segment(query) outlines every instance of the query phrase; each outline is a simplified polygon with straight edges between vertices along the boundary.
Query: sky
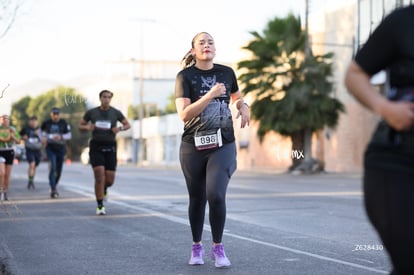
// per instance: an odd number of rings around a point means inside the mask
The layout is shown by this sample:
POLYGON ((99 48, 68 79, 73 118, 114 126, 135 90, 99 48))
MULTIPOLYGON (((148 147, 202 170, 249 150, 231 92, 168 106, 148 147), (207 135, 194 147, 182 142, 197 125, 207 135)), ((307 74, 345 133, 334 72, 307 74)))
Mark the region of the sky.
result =
MULTIPOLYGON (((200 31, 207 31, 214 37, 217 50, 216 61, 234 63, 245 55, 240 48, 253 38, 249 32, 254 31, 262 32, 267 22, 277 16, 284 17, 290 12, 303 18, 305 11, 305 0, 257 0, 253 1, 219 0, 200 1, 180 0, 153 0, 147 1, 125 0, 13 0, 22 2, 17 19, 7 36, 0 40, 0 95, 4 91, 0 104, 2 111, 17 97, 24 96, 15 88, 34 80, 47 80, 61 83, 82 75, 102 71, 108 62, 132 59, 179 61, 190 48, 191 38, 200 31)), ((329 0, 309 0, 312 14, 329 0)))

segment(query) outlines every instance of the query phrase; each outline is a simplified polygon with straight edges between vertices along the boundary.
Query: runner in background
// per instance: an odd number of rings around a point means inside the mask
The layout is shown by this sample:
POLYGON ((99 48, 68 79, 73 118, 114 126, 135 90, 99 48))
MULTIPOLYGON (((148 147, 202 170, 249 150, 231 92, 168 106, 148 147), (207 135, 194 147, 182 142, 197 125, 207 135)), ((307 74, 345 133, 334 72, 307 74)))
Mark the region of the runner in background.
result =
POLYGON ((57 190, 57 186, 62 173, 63 166, 64 160, 66 153, 66 142, 71 139, 71 129, 70 125, 65 120, 60 117, 60 109, 56 107, 53 107, 50 113, 50 119, 43 122, 41 126, 42 136, 42 142, 46 144, 46 153, 48 158, 49 164, 49 176, 50 194, 51 198, 58 198, 59 194, 57 190))
POLYGON ((117 165, 117 153, 116 134, 130 128, 130 124, 122 112, 110 105, 113 95, 112 91, 104 90, 99 93, 100 106, 90 109, 85 113, 78 126, 81 131, 92 131, 92 137, 89 144, 89 150, 90 162, 93 170, 95 181, 94 185, 97 204, 96 215, 106 215, 106 209, 103 202, 107 197, 107 189, 113 185, 115 177, 115 173, 117 165), (117 126, 118 122, 123 125, 117 126))
POLYGON ((8 200, 8 194, 10 183, 10 177, 15 156, 14 151, 13 144, 16 144, 20 142, 20 138, 19 134, 16 129, 12 126, 10 126, 10 119, 8 115, 1 115, 0 118, 0 200, 8 200))
POLYGON ((39 164, 41 160, 41 148, 42 150, 41 133, 40 128, 38 124, 38 119, 36 116, 32 116, 29 120, 28 125, 21 130, 20 133, 22 139, 25 143, 25 150, 27 161, 29 165, 28 172, 28 182, 27 189, 35 189, 34 179, 36 171, 36 169, 39 164))

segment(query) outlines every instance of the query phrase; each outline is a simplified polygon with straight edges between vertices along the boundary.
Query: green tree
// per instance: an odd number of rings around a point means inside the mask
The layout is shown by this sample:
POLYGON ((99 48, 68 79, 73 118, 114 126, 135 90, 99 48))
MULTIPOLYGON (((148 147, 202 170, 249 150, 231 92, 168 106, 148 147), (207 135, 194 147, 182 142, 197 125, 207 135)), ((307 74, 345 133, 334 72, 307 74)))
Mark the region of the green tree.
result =
MULTIPOLYGON (((142 114, 145 119, 145 117, 160 116, 168 114, 175 113, 176 113, 175 98, 175 96, 176 95, 172 94, 168 96, 168 102, 166 106, 163 110, 157 108, 157 105, 154 103, 144 103, 144 107, 142 110, 142 114)), ((135 120, 139 120, 140 115, 139 114, 142 104, 137 104, 139 105, 129 105, 128 108, 127 114, 128 118, 135 120)))
MULTIPOLYGON (((133 120, 138 120, 140 118, 140 114, 139 114, 142 104, 140 104, 133 106, 134 105, 129 105, 128 108, 128 112, 127 114, 128 118, 132 119, 133 120)), ((142 110, 142 114, 144 117, 144 110, 142 110)))
POLYGON ((176 113, 177 112, 176 108, 175 99, 175 94, 171 94, 168 98, 168 102, 165 108, 164 112, 165 114, 169 114, 176 113))
POLYGON ((157 116, 164 114, 156 107, 158 106, 154 103, 145 103, 144 105, 140 104, 134 106, 129 104, 128 109, 128 115, 127 113, 128 118, 135 120, 139 120, 140 116, 140 114, 139 114, 141 106, 143 106, 142 113, 143 118, 157 116))
POLYGON ((40 124, 44 121, 50 118, 50 112, 53 107, 59 107, 61 110, 61 117, 65 119, 71 126, 72 134, 72 138, 68 144, 68 157, 74 160, 78 158, 83 148, 87 146, 88 136, 78 130, 78 124, 82 116, 87 109, 86 103, 86 99, 77 93, 75 89, 68 87, 60 86, 39 95, 34 98, 28 97, 24 97, 12 105, 12 118, 16 121, 15 125, 24 126, 30 116, 35 115, 38 117, 40 124))
POLYGON ((11 115, 11 119, 12 125, 16 127, 19 130, 23 128, 26 124, 30 116, 34 115, 26 112, 29 104, 32 99, 30 96, 26 96, 15 102, 12 104, 11 115))
POLYGON ((265 134, 272 131, 278 132, 282 135, 291 137, 292 143, 292 150, 299 150, 303 148, 305 160, 295 161, 290 169, 298 169, 308 173, 315 162, 311 154, 311 133, 319 130, 326 126, 333 127, 337 125, 340 112, 344 111, 344 105, 332 96, 333 83, 330 79, 332 72, 332 60, 333 54, 317 55, 305 52, 306 43, 306 33, 301 27, 301 20, 290 14, 285 18, 275 18, 268 23, 262 34, 251 32, 254 38, 243 48, 251 53, 251 58, 238 62, 238 68, 242 71, 239 79, 243 87, 242 93, 252 95, 255 100, 251 106, 251 114, 253 119, 259 121, 258 135, 262 141, 265 134))

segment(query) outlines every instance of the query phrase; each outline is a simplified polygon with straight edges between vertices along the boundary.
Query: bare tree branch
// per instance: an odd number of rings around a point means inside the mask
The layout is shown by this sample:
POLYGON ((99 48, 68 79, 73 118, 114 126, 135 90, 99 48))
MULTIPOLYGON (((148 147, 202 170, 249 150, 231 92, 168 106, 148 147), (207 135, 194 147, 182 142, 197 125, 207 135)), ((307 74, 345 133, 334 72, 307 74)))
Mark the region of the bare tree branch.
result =
POLYGON ((0 0, 0 39, 4 38, 11 28, 15 21, 18 13, 18 11, 21 6, 21 1, 9 0, 0 0))
POLYGON ((7 84, 7 85, 3 90, 0 96, 0 99, 3 98, 4 93, 6 90, 10 85, 11 84, 7 84))

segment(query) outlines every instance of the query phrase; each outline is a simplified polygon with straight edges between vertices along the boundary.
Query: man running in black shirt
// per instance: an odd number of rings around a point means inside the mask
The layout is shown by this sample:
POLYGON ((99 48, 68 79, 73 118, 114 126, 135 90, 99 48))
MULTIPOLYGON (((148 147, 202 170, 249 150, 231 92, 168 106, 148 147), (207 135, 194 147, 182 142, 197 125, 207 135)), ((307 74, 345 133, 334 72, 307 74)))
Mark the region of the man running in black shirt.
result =
POLYGON ((51 190, 50 193, 51 198, 58 198, 59 194, 57 190, 57 186, 60 178, 63 166, 64 159, 66 154, 66 141, 71 139, 71 129, 70 125, 65 120, 60 118, 60 109, 54 106, 50 114, 51 118, 43 122, 41 126, 41 129, 44 143, 47 143, 46 147, 46 151, 49 163, 49 182, 51 190))
POLYGON ((110 102, 113 96, 113 93, 107 90, 100 91, 99 97, 101 104, 100 106, 89 110, 85 113, 79 124, 79 129, 82 131, 92 131, 92 138, 89 145, 89 150, 90 162, 93 169, 95 181, 95 192, 97 203, 96 215, 105 215, 106 211, 103 202, 107 195, 107 188, 113 185, 115 176, 115 172, 117 164, 116 145, 116 141, 115 137, 118 132, 126 130, 130 128, 130 124, 123 114, 118 110, 110 106, 110 102), (122 126, 117 127, 117 122, 122 122, 122 126))
POLYGON ((27 189, 35 189, 34 181, 34 177, 36 172, 36 169, 39 164, 41 160, 41 151, 42 147, 41 138, 41 134, 40 129, 38 125, 38 118, 35 116, 30 117, 28 125, 20 131, 20 135, 25 142, 26 156, 27 160, 29 164, 28 175, 28 184, 27 189))

